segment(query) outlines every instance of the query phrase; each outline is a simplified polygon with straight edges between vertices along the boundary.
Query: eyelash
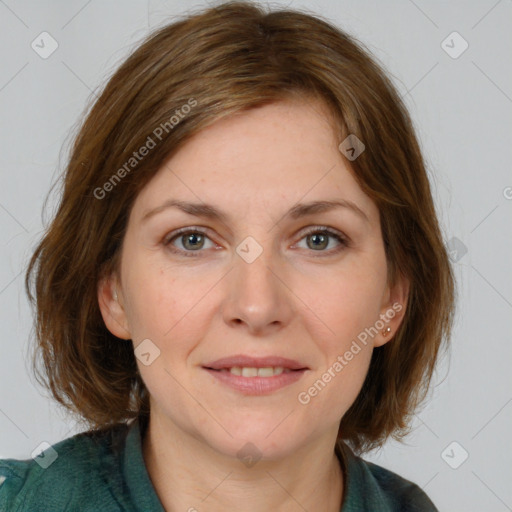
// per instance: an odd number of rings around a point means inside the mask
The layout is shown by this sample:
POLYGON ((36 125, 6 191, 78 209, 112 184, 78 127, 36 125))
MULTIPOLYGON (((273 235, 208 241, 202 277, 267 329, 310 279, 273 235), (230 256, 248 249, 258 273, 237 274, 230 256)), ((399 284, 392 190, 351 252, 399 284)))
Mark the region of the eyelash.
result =
MULTIPOLYGON (((164 239, 163 244, 166 247, 173 253, 182 255, 186 257, 202 257, 198 254, 205 251, 200 249, 196 251, 187 251, 180 249, 178 249, 171 244, 176 239, 187 234, 201 234, 211 240, 207 235, 206 231, 200 228, 192 227, 185 227, 187 228, 182 228, 172 233, 164 239)), ((315 227, 303 233, 302 237, 298 240, 300 241, 310 235, 317 234, 325 234, 333 238, 339 242, 339 247, 337 248, 326 251, 317 251, 320 253, 325 253, 314 257, 321 257, 336 254, 346 248, 350 247, 350 242, 346 237, 335 231, 325 226, 315 226, 315 227)), ((318 252, 312 250, 310 252, 318 252)))

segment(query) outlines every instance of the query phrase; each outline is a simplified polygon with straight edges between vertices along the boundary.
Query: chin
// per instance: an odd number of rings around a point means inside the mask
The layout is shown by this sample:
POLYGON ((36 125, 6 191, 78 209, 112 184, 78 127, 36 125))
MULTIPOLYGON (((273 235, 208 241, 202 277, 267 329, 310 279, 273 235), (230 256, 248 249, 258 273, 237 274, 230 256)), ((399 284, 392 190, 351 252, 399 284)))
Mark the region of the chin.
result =
POLYGON ((251 459, 276 460, 283 458, 297 451, 305 440, 305 435, 294 425, 283 425, 278 425, 283 418, 276 419, 273 414, 272 418, 258 421, 224 422, 227 432, 221 428, 214 431, 202 432, 198 433, 208 445, 216 451, 226 456, 242 460, 247 457, 251 459), (289 434, 293 433, 293 437, 289 434))

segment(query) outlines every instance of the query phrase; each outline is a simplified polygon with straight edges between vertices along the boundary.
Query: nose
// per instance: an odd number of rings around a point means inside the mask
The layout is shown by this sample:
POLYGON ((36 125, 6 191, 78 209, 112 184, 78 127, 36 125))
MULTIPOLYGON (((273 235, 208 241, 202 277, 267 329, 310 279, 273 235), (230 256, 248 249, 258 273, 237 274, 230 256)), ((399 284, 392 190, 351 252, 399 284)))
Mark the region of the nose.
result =
MULTIPOLYGON (((251 257, 246 258, 243 252, 248 246, 241 246, 233 258, 233 270, 227 275, 226 292, 223 308, 224 321, 232 327, 246 330, 249 334, 263 336, 274 333, 290 323, 294 315, 293 294, 290 290, 287 281, 284 266, 279 264, 278 258, 274 257, 270 248, 264 249, 253 261, 251 257)), ((250 246, 250 251, 255 251, 254 246, 250 246)))

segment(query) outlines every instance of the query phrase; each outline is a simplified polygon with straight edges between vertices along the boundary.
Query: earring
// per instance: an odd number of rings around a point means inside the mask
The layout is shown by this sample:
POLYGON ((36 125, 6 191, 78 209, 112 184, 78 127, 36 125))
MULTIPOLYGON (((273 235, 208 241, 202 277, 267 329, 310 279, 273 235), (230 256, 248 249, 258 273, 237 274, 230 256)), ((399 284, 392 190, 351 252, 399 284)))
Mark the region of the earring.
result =
POLYGON ((113 296, 114 299, 117 303, 118 299, 117 291, 114 287, 113 296))
POLYGON ((391 328, 389 326, 384 330, 382 331, 382 335, 385 337, 389 334, 391 333, 391 328))

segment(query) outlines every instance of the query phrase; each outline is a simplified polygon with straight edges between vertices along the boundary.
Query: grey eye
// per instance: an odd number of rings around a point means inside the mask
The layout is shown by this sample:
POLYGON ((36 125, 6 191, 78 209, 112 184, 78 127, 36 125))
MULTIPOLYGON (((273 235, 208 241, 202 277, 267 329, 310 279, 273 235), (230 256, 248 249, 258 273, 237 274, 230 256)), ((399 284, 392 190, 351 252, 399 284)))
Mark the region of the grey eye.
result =
POLYGON ((308 247, 314 250, 323 249, 327 247, 329 240, 330 236, 322 233, 316 233, 306 236, 307 242, 308 247))

